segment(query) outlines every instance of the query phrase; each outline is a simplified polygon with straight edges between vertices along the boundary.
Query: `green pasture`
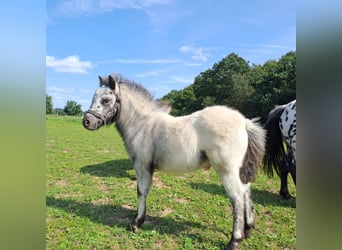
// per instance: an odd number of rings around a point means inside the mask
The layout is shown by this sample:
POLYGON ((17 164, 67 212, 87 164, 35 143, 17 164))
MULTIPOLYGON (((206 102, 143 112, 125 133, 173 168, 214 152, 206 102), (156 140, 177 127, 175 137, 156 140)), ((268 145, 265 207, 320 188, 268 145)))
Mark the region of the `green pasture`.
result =
MULTIPOLYGON (((170 249, 222 249, 229 241, 232 228, 232 208, 222 185, 213 169, 191 172, 182 176, 156 172, 147 202, 147 218, 138 234, 130 232, 129 224, 136 212, 137 203, 135 174, 132 163, 128 158, 122 141, 114 126, 106 127, 94 132, 87 131, 82 126, 80 117, 46 116, 46 249, 170 249)), ((250 238, 242 242, 241 249, 296 249, 296 199, 283 201, 278 194, 280 183, 279 177, 270 179, 260 171, 252 187, 252 195, 256 212, 256 227, 250 238)), ((296 196, 295 187, 290 179, 290 194, 296 196)))

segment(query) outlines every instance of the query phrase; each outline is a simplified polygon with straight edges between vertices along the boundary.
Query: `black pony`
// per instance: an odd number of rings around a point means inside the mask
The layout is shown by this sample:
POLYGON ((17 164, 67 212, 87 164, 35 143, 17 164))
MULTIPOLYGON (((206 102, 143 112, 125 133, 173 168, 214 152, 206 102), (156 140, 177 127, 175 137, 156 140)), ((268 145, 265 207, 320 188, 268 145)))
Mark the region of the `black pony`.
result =
POLYGON ((284 198, 287 199, 291 198, 288 189, 287 175, 290 173, 295 184, 296 184, 296 99, 287 104, 275 107, 270 113, 264 127, 266 131, 266 151, 263 160, 263 169, 270 177, 273 176, 273 168, 281 179, 281 186, 279 194, 284 198), (286 145, 286 150, 284 144, 284 140, 286 145))

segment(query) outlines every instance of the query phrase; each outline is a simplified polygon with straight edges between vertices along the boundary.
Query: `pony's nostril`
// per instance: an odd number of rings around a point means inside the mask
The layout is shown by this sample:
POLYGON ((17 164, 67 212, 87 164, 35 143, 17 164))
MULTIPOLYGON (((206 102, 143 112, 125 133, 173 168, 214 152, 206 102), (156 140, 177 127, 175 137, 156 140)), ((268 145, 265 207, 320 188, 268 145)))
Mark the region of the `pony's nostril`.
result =
POLYGON ((88 127, 90 125, 90 121, 88 119, 84 119, 83 121, 83 125, 86 127, 88 127))

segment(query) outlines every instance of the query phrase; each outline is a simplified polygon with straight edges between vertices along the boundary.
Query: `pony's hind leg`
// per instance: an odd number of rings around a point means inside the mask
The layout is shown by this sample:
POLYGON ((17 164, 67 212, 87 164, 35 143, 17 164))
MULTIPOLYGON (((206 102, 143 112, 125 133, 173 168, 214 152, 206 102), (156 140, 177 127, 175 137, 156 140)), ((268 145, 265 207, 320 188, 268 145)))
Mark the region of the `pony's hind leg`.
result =
MULTIPOLYGON (((223 175, 220 175, 222 183, 230 199, 233 206, 234 223, 233 226, 232 236, 230 241, 226 247, 226 249, 232 250, 237 249, 238 244, 242 241, 244 237, 245 225, 245 212, 244 190, 243 185, 240 179, 239 174, 227 173, 223 175)), ((254 220, 253 218, 249 217, 250 219, 254 220)))
POLYGON ((253 203, 251 198, 251 194, 250 183, 246 184, 245 184, 244 203, 245 207, 244 208, 245 224, 244 233, 244 237, 247 238, 249 237, 251 232, 254 227, 255 224, 254 213, 253 203))
POLYGON ((280 171, 281 187, 279 193, 284 199, 289 199, 292 197, 289 192, 288 187, 288 175, 290 171, 292 163, 292 154, 289 150, 284 156, 283 160, 280 165, 280 171))
POLYGON ((132 222, 131 224, 131 228, 133 232, 137 232, 139 227, 144 223, 146 214, 146 202, 147 196, 149 192, 152 180, 153 171, 147 167, 143 166, 138 163, 135 163, 134 166, 136 171, 137 181, 137 187, 138 205, 138 209, 137 214, 135 218, 132 222))

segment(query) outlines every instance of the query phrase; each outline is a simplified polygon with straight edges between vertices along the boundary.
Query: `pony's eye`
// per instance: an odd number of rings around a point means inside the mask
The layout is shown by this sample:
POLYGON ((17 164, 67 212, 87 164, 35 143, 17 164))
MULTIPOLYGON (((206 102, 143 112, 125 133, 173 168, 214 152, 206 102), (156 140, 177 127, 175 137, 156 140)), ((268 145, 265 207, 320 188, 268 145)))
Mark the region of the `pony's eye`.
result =
POLYGON ((102 100, 102 104, 106 104, 110 103, 111 99, 107 98, 103 98, 102 100))

